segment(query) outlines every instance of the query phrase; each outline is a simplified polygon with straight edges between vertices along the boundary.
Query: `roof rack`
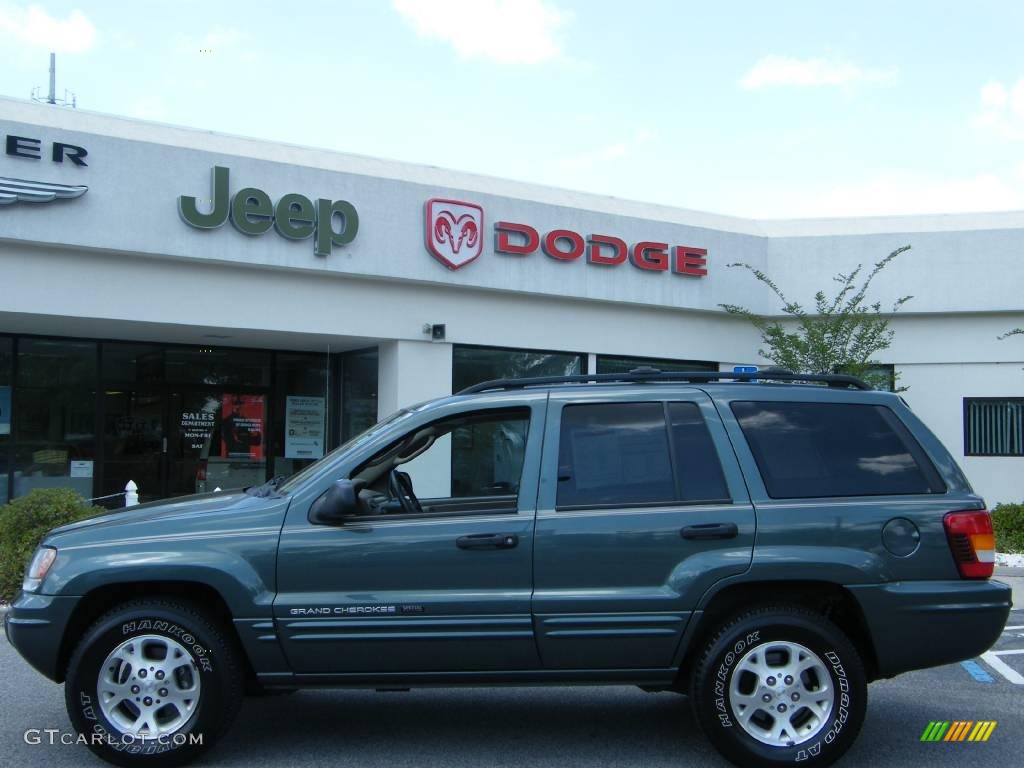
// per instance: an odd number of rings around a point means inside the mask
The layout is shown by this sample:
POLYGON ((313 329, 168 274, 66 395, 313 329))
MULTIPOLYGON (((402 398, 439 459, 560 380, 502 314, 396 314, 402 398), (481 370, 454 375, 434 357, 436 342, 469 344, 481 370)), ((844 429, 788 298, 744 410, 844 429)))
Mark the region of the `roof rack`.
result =
POLYGON ((629 373, 583 374, 574 375, 499 379, 484 382, 462 389, 457 395, 478 393, 487 391, 521 389, 530 387, 557 384, 594 383, 686 382, 745 381, 769 380, 776 381, 824 383, 833 388, 855 388, 861 390, 873 390, 872 386, 858 377, 841 374, 817 374, 795 373, 788 369, 777 367, 768 367, 752 373, 741 373, 722 371, 676 371, 668 372, 645 366, 633 369, 629 373))

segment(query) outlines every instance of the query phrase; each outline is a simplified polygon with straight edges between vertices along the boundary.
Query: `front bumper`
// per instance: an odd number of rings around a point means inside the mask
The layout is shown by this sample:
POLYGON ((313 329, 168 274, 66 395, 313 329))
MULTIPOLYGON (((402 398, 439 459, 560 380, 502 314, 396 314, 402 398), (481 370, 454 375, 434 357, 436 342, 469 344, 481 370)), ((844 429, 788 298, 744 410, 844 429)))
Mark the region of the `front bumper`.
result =
POLYGON ((64 670, 60 668, 60 658, 63 637, 72 613, 79 598, 31 594, 21 592, 12 604, 4 620, 4 627, 7 640, 34 668, 53 681, 62 683, 64 670))
POLYGON ((904 672, 952 663, 975 657, 987 651, 1000 636, 1012 607, 1012 589, 1000 581, 914 581, 847 587, 860 604, 875 647, 879 676, 890 677, 904 672))

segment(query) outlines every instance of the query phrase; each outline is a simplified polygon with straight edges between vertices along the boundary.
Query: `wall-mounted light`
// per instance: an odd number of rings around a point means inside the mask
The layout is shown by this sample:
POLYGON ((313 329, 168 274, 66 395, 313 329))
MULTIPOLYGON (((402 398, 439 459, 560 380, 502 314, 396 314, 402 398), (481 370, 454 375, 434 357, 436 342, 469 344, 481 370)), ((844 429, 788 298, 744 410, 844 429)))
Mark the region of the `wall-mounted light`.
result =
POLYGON ((444 341, 446 337, 446 324, 433 324, 427 323, 423 325, 423 333, 430 335, 432 341, 444 341))

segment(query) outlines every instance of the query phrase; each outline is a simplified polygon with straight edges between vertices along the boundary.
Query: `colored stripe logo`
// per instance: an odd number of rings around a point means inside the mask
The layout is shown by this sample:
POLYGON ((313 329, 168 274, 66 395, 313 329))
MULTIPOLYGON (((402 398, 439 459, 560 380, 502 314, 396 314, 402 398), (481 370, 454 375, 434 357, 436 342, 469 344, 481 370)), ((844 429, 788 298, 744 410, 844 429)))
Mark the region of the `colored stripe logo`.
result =
POLYGON ((953 742, 961 742, 965 741, 974 742, 988 741, 998 721, 932 721, 926 728, 919 741, 936 742, 940 741, 953 742))

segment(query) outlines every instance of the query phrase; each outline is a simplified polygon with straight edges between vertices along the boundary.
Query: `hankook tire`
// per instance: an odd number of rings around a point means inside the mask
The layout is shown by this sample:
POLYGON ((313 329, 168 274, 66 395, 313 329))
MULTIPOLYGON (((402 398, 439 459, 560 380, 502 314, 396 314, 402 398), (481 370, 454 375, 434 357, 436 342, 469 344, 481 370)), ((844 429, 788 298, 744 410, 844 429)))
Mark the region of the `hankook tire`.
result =
POLYGON ((708 641, 693 673, 691 701, 699 724, 713 744, 734 763, 745 768, 792 765, 824 767, 841 757, 854 741, 866 715, 867 681, 860 657, 846 636, 824 616, 793 606, 772 606, 745 611, 724 624, 708 641))
POLYGON ((186 763, 214 745, 236 716, 243 696, 243 679, 237 651, 223 629, 197 606, 184 600, 152 599, 123 603, 97 620, 83 635, 69 661, 65 686, 66 705, 72 724, 94 753, 103 759, 120 766, 157 766, 165 768, 186 763))

